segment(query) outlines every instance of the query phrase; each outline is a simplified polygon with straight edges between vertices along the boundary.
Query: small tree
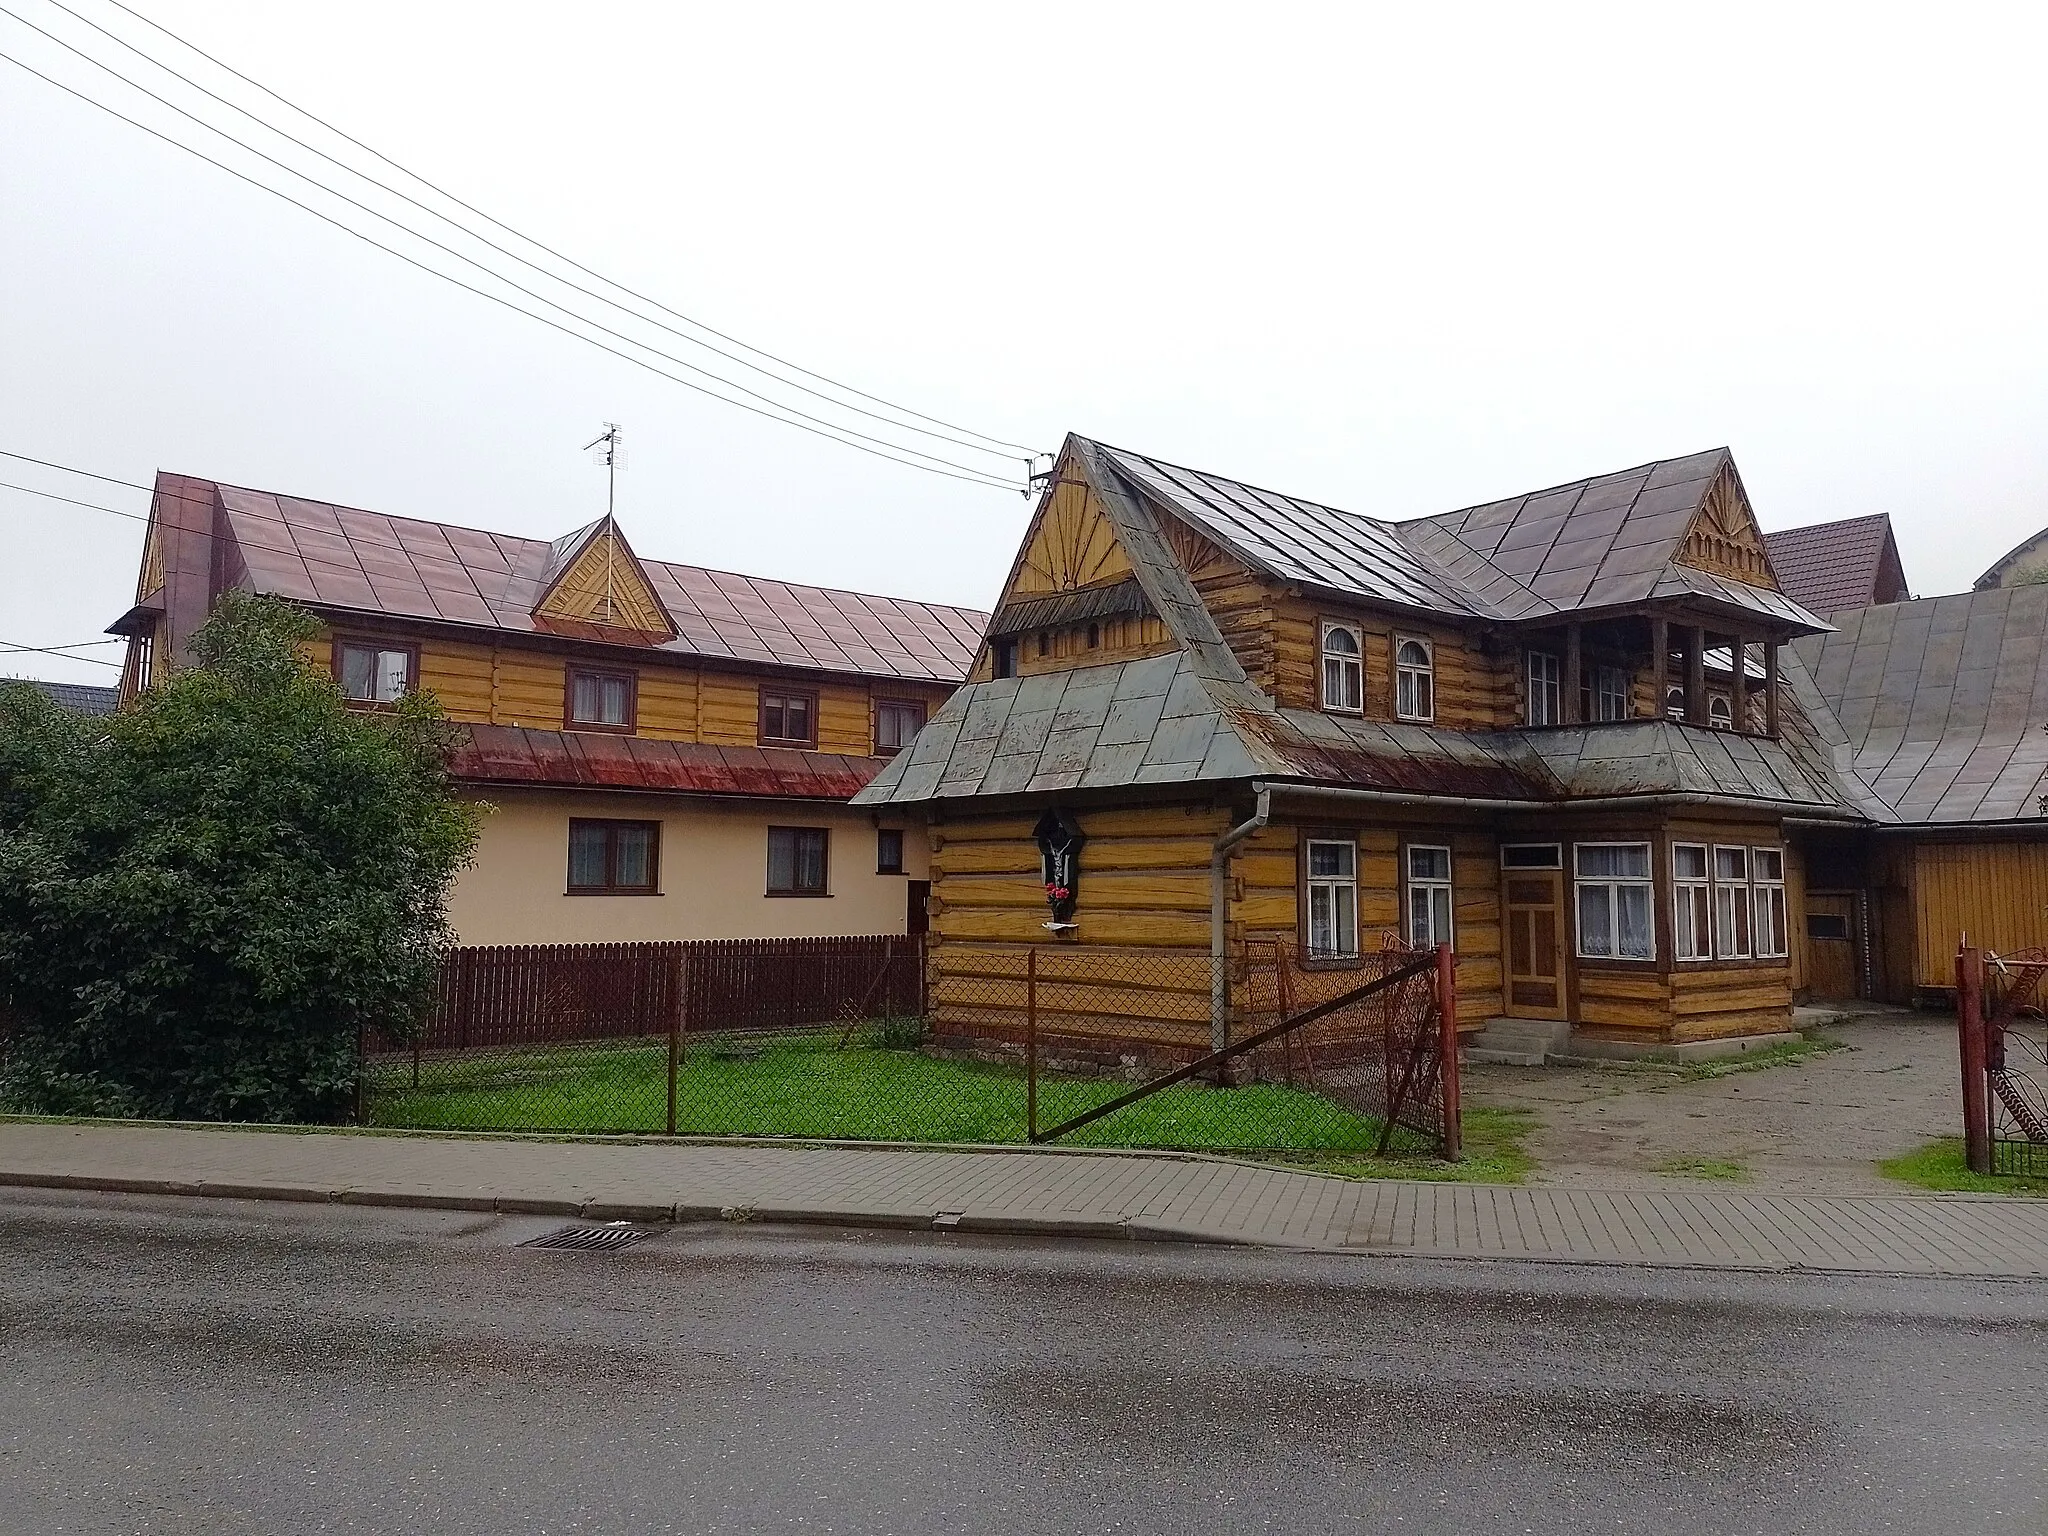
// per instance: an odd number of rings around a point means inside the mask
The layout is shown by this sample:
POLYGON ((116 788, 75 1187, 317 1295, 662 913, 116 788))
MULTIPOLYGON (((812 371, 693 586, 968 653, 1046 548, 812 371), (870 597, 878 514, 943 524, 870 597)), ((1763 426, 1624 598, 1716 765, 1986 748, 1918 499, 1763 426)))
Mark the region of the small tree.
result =
POLYGON ((31 688, 0 686, 0 1031, 0 1109, 178 1118, 334 1122, 349 1109, 361 1031, 410 1032, 423 1017, 450 934, 444 893, 473 850, 480 809, 453 797, 444 765, 448 730, 430 696, 370 714, 347 709, 333 681, 302 658, 318 623, 283 602, 230 594, 192 641, 196 662, 110 718, 70 716, 31 688))

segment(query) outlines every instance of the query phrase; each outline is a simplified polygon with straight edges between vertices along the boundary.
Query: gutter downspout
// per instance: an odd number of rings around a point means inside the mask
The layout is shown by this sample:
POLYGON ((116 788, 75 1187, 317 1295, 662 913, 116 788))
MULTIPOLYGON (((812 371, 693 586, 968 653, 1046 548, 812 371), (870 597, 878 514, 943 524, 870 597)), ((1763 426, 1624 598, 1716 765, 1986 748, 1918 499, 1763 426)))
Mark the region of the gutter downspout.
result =
POLYGON ((1229 1044, 1229 995, 1226 953, 1227 869, 1230 853, 1240 843, 1267 825, 1271 808, 1271 789, 1261 785, 1256 787, 1256 802, 1252 817, 1222 833, 1213 845, 1211 860, 1211 1049, 1220 1051, 1229 1044))

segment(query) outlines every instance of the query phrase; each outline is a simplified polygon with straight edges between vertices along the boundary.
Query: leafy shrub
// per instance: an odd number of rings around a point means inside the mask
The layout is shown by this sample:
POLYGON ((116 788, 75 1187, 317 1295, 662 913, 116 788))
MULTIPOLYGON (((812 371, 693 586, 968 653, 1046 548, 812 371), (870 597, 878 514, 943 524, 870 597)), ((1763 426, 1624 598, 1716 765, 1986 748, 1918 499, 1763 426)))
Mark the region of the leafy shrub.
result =
POLYGON ((372 713, 349 710, 330 677, 308 665, 301 651, 320 626, 280 601, 229 594, 191 643, 195 661, 110 718, 74 717, 31 688, 0 685, 0 1028, 0 1108, 47 1113, 115 1113, 174 1118, 320 1122, 342 1119, 351 1104, 359 1031, 378 1027, 404 1034, 423 1017, 450 933, 442 907, 447 887, 472 851, 479 809, 452 796, 444 767, 448 733, 430 696, 372 713))

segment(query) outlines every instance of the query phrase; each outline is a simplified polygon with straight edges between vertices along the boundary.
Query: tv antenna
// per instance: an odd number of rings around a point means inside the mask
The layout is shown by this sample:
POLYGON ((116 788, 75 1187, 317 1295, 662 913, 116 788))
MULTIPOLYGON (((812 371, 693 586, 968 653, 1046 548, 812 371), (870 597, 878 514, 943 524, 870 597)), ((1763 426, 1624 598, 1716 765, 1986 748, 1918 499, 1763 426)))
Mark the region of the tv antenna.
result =
POLYGON ((604 422, 604 432, 583 447, 593 453, 593 461, 607 468, 607 508, 605 516, 605 592, 603 613, 608 621, 616 617, 618 610, 615 563, 617 532, 615 518, 616 474, 624 465, 623 433, 619 423, 604 422))

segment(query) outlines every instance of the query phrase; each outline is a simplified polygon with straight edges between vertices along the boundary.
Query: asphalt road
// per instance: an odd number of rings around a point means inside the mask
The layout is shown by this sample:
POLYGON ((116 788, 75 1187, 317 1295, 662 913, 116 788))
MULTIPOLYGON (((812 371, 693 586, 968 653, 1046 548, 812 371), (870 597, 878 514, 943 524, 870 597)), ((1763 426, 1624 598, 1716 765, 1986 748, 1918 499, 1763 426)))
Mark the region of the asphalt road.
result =
POLYGON ((679 1229, 614 1255, 569 1255, 514 1248, 553 1221, 10 1192, 0 1194, 0 1531, 11 1533, 907 1533, 1286 1532, 2035 1533, 2048 1524, 2048 1286, 1382 1260, 1108 1243, 1056 1246, 987 1239, 679 1229))

